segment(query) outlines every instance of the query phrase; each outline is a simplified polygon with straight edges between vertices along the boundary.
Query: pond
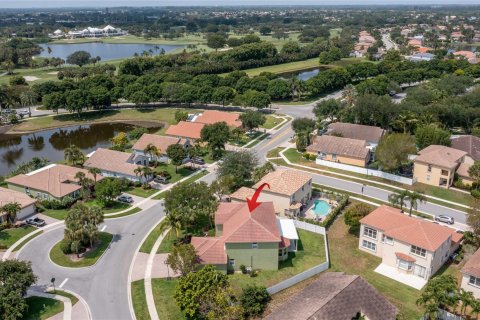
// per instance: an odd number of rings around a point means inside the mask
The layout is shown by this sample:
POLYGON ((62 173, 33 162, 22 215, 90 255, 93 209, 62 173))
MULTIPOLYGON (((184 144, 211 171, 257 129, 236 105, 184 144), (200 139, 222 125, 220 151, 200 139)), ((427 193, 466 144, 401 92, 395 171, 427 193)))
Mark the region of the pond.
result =
POLYGON ((296 77, 301 80, 305 81, 317 75, 320 71, 324 71, 325 69, 326 68, 319 67, 315 67, 315 68, 300 70, 291 72, 287 72, 279 74, 282 78, 287 78, 287 79, 291 78, 296 77))
POLYGON ((44 49, 39 56, 48 58, 57 57, 61 58, 65 60, 71 53, 78 51, 85 51, 90 53, 92 57, 100 56, 102 61, 107 61, 109 60, 133 57, 135 53, 141 54, 146 51, 152 50, 152 54, 156 55, 160 53, 163 48, 165 52, 169 52, 179 48, 184 48, 187 46, 181 45, 170 45, 138 44, 116 44, 96 42, 90 43, 66 44, 39 44, 44 49), (51 53, 48 52, 48 46, 51 50, 51 53))
MULTIPOLYGON (((52 162, 58 162, 64 160, 64 150, 71 145, 76 145, 86 154, 100 147, 111 147, 110 139, 120 132, 128 132, 136 127, 133 125, 122 123, 101 123, 103 124, 79 125, 54 129, 19 135, 9 134, 0 134, 0 175, 6 175, 15 169, 20 163, 29 161, 34 157, 41 157, 46 158, 52 162)), ((152 128, 155 132, 158 128, 152 128)))

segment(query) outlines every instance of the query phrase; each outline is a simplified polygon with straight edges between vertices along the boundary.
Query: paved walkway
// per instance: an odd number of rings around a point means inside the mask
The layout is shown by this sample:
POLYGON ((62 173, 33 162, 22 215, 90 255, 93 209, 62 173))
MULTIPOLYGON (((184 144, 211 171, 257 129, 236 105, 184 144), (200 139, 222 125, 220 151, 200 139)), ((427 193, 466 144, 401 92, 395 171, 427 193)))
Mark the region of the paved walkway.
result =
MULTIPOLYGON (((27 297, 30 296, 36 296, 40 297, 53 299, 58 300, 63 302, 64 306, 64 310, 60 313, 53 317, 51 318, 59 319, 68 320, 72 319, 72 306, 71 301, 69 298, 59 295, 42 292, 33 290, 28 290, 27 293, 27 297)), ((79 302, 76 303, 79 304, 79 302)))
POLYGON ((419 290, 423 288, 428 281, 412 274, 408 274, 402 273, 395 268, 382 263, 374 271, 389 278, 419 290))

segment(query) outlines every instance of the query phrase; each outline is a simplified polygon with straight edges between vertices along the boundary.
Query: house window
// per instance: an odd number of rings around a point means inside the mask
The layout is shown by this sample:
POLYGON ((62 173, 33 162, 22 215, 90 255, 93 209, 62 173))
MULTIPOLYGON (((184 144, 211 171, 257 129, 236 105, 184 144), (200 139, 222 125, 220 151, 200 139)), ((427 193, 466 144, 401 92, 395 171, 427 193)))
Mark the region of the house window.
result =
POLYGON ((374 251, 376 251, 376 244, 372 242, 365 240, 363 240, 362 243, 362 247, 369 250, 374 251))
POLYGON ((25 187, 25 191, 28 195, 30 192, 30 191, 29 187, 25 187))
POLYGON ((332 160, 336 161, 337 159, 337 155, 336 154, 332 154, 332 160))
POLYGON ((448 173, 450 173, 446 170, 442 170, 441 173, 441 175, 448 176, 448 173))
POLYGON ((411 251, 410 251, 411 253, 422 257, 426 257, 426 249, 425 249, 412 245, 411 247, 411 251))
POLYGON ((413 267, 412 265, 413 264, 409 262, 401 259, 398 259, 398 268, 403 270, 410 271, 411 271, 413 267))
POLYGON ((235 259, 229 259, 229 263, 231 266, 235 266, 235 259))
POLYGON ((376 230, 368 227, 364 227, 364 236, 366 236, 373 239, 377 239, 377 230, 376 230))
POLYGON ((469 280, 469 284, 476 286, 479 286, 480 288, 480 278, 478 278, 474 276, 470 276, 469 280))
POLYGON ((430 181, 430 175, 426 175, 426 181, 430 181))
POLYGON ((257 249, 258 247, 258 243, 252 243, 252 249, 257 249))
POLYGON ((382 238, 382 242, 387 243, 385 244, 393 245, 393 238, 383 235, 382 238))
POLYGON ((428 169, 427 170, 428 172, 432 172, 432 165, 428 165, 428 169))

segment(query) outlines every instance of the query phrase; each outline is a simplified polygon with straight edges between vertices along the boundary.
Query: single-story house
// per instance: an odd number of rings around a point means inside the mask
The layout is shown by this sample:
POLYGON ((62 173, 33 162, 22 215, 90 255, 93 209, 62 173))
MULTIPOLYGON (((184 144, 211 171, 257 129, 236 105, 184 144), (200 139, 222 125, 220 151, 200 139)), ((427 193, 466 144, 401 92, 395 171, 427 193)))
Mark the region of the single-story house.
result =
POLYGON ((430 61, 435 59, 436 57, 435 55, 427 52, 423 53, 424 52, 417 52, 407 57, 408 60, 413 62, 426 61, 430 61))
POLYGON ((448 259, 451 254, 457 250, 463 235, 448 227, 443 226, 415 217, 411 217, 403 213, 399 209, 388 206, 382 205, 360 220, 359 249, 382 258, 382 262, 375 271, 395 280, 420 289, 426 283, 428 279, 436 273, 448 259))
POLYGON ((235 127, 237 128, 242 126, 242 123, 240 119, 240 114, 235 112, 229 112, 214 110, 206 110, 195 118, 194 122, 206 124, 213 124, 219 122, 224 122, 230 127, 235 127))
POLYGON ((421 39, 417 39, 413 38, 415 39, 410 39, 408 42, 408 46, 417 47, 422 46, 423 42, 421 39))
MULTIPOLYGON (((75 177, 78 172, 82 172, 90 179, 94 180, 94 177, 87 170, 59 164, 51 164, 44 167, 26 174, 21 174, 10 178, 6 180, 9 189, 18 191, 42 200, 60 200, 67 196, 74 198, 77 198, 80 194, 81 187, 75 177)), ((103 177, 98 175, 95 180, 100 181, 103 177)))
MULTIPOLYGON (((449 188, 453 183, 455 174, 457 170, 462 163, 469 164, 470 160, 468 159, 467 152, 449 147, 438 145, 431 145, 417 152, 419 155, 414 160, 414 171, 413 173, 414 181, 431 185, 449 188)), ((463 166, 463 171, 468 170, 468 167, 463 166)))
POLYGON ((99 148, 90 154, 84 165, 86 168, 95 168, 99 169, 104 177, 111 177, 124 178, 136 182, 143 182, 153 180, 153 174, 146 177, 136 173, 135 170, 140 167, 144 167, 147 163, 146 159, 142 157, 138 157, 133 153, 129 153, 101 148, 99 148))
POLYGON ((355 139, 333 136, 325 135, 320 136, 316 136, 311 144, 306 149, 307 152, 311 154, 316 155, 318 159, 328 161, 340 163, 362 167, 366 167, 371 157, 371 152, 367 141, 355 139))
POLYGON ((198 122, 194 122, 180 121, 178 124, 169 126, 166 131, 166 135, 187 139, 194 141, 201 138, 201 131, 205 124, 198 122))
POLYGON ((462 274, 463 274, 462 278, 461 287, 465 290, 473 293, 473 294, 476 299, 480 299, 480 249, 473 254, 465 264, 461 270, 462 274))
POLYGON ((388 300, 363 278, 357 275, 349 275, 339 272, 327 272, 322 275, 316 280, 298 292, 294 294, 264 318, 267 320, 305 320, 309 319, 322 320, 331 320, 335 319, 342 320, 360 319, 379 320, 395 320, 399 311, 395 306, 391 304, 388 300))
MULTIPOLYGON (((17 219, 22 220, 35 213, 36 209, 35 205, 37 200, 22 192, 14 190, 4 188, 0 188, 0 207, 12 203, 18 203, 22 209, 17 213, 17 219)), ((0 214, 0 222, 5 222, 7 219, 5 214, 0 214)))
POLYGON ((385 133, 385 130, 379 127, 373 126, 354 124, 350 123, 336 122, 328 125, 326 135, 333 135, 345 138, 360 140, 364 140, 372 147, 376 147, 381 139, 385 133))
POLYGON ((254 210, 250 212, 247 203, 229 202, 220 202, 215 215, 215 237, 192 237, 191 243, 195 248, 200 264, 213 264, 220 272, 239 271, 241 264, 251 269, 278 270, 278 263, 288 258, 288 252, 294 249, 292 244, 298 240, 298 234, 293 234, 292 230, 280 230, 287 223, 278 223, 273 204, 272 202, 263 202, 254 210), (287 235, 291 236, 295 239, 287 239, 287 235))
POLYGON ((142 157, 146 157, 150 161, 156 161, 168 163, 169 159, 166 153, 167 148, 171 145, 178 144, 186 148, 192 147, 189 139, 168 136, 164 136, 144 133, 137 141, 132 148, 136 156, 142 157), (144 150, 151 144, 156 147, 160 154, 156 156, 154 155, 146 154, 144 150))
POLYGON ((453 52, 453 55, 456 57, 461 57, 465 59, 470 63, 474 64, 478 62, 476 56, 477 55, 473 52, 469 51, 462 50, 464 51, 459 51, 453 52))
POLYGON ((272 201, 276 212, 281 215, 298 215, 302 207, 308 203, 312 195, 312 176, 307 173, 295 170, 287 169, 278 169, 267 174, 257 183, 252 188, 242 187, 229 196, 234 201, 241 202, 245 202, 247 197, 251 199, 256 189, 265 183, 269 184, 270 188, 264 187, 259 196, 259 201, 266 202, 272 201))

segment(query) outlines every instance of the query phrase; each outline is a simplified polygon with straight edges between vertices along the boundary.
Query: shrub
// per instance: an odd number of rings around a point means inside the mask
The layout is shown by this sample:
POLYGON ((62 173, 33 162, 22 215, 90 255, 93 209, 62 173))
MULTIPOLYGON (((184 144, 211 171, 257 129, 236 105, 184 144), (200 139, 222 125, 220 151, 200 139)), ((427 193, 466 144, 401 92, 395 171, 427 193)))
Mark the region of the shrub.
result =
POLYGON ((257 271, 253 269, 252 268, 250 275, 250 277, 254 278, 252 277, 257 277, 258 275, 258 271, 257 271))
POLYGON ((62 239, 60 243, 60 247, 61 251, 65 254, 71 254, 72 252, 71 247, 72 241, 66 239, 62 239))
POLYGON ((454 182, 454 186, 457 188, 466 190, 470 190, 472 186, 464 183, 463 184, 463 180, 462 179, 458 179, 458 180, 454 182))
POLYGON ((356 203, 349 207, 345 212, 344 216, 345 224, 349 226, 349 231, 350 233, 358 235, 360 230, 360 224, 359 220, 369 214, 373 209, 372 207, 366 204, 362 203, 356 203))
POLYGON ((136 140, 140 138, 143 134, 148 132, 149 131, 145 128, 143 127, 139 127, 134 129, 129 132, 128 133, 128 138, 131 140, 136 140))
POLYGON ((240 267, 239 267, 242 273, 245 274, 247 273, 247 269, 245 265, 240 265, 240 267))
POLYGON ((480 198, 480 190, 476 189, 472 189, 474 190, 471 190, 471 195, 476 198, 480 198))
POLYGON ((164 177, 168 179, 172 178, 171 177, 171 174, 167 171, 161 171, 156 174, 159 176, 164 177))
POLYGON ((267 305, 271 298, 265 287, 251 286, 247 286, 242 292, 240 299, 244 312, 245 318, 257 317, 262 315, 267 305))

